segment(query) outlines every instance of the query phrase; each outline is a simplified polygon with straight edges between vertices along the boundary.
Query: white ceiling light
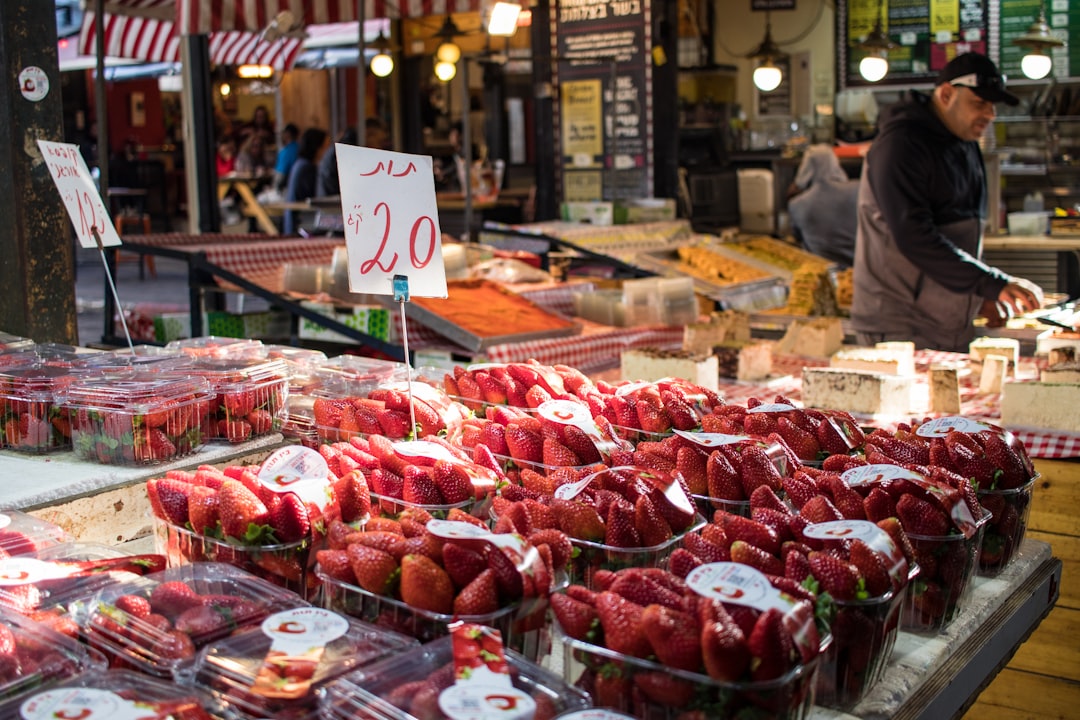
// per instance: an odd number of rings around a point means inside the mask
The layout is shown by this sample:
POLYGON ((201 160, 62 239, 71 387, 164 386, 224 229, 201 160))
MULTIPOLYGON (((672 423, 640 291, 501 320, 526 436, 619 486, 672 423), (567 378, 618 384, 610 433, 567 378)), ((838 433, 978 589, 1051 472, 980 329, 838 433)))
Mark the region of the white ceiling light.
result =
POLYGON ((500 0, 492 6, 487 26, 487 31, 490 35, 511 37, 516 31, 522 8, 520 4, 500 0))

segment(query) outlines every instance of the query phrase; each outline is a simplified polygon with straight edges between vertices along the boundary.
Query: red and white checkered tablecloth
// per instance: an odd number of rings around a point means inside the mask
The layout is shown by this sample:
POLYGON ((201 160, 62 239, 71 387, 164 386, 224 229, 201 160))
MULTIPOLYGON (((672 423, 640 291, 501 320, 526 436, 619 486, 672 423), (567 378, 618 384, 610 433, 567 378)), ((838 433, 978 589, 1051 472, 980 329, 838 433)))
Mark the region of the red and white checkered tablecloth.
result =
MULTIPOLYGON (((796 402, 801 402, 801 372, 804 367, 828 367, 828 359, 781 355, 774 358, 772 379, 753 383, 747 382, 721 381, 720 388, 728 402, 743 404, 751 397, 772 401, 778 393, 796 402)), ((1080 457, 1080 434, 1046 429, 1010 427, 1011 431, 1022 441, 1032 458, 1059 459, 1080 457)), ((923 392, 915 391, 915 406, 910 417, 900 418, 874 418, 870 424, 886 427, 914 418, 929 416, 925 372, 933 364, 955 364, 959 367, 967 367, 968 355, 927 350, 916 352, 915 360, 918 382, 923 388, 923 392)), ((974 372, 960 375, 961 412, 964 416, 989 422, 997 425, 1001 423, 1000 394, 978 394, 979 378, 974 372)), ((1040 366, 1031 358, 1022 358, 1016 375, 1020 379, 1038 379, 1040 366)))
POLYGON ((201 234, 179 233, 157 233, 155 234, 126 234, 122 239, 126 241, 154 247, 232 243, 248 243, 256 241, 285 241, 303 239, 296 237, 275 237, 260 233, 232 234, 213 233, 201 234))
MULTIPOLYGON (((283 288, 283 272, 286 263, 318 265, 330 265, 335 249, 344 245, 344 240, 340 238, 296 238, 292 239, 260 239, 242 242, 211 243, 178 245, 173 247, 179 250, 192 253, 203 252, 208 262, 221 267, 273 292, 281 292, 283 288)), ((222 282, 222 288, 232 288, 228 283, 222 282)))
POLYGON ((491 346, 484 353, 491 362, 519 362, 534 358, 544 364, 564 364, 576 367, 586 373, 618 365, 622 350, 650 347, 677 349, 681 347, 683 336, 683 327, 647 326, 628 328, 606 328, 596 326, 596 331, 585 330, 582 335, 491 346))
POLYGON ((568 316, 575 315, 574 295, 578 293, 592 293, 596 286, 592 283, 576 283, 571 285, 562 284, 537 290, 521 290, 520 295, 546 310, 568 316))

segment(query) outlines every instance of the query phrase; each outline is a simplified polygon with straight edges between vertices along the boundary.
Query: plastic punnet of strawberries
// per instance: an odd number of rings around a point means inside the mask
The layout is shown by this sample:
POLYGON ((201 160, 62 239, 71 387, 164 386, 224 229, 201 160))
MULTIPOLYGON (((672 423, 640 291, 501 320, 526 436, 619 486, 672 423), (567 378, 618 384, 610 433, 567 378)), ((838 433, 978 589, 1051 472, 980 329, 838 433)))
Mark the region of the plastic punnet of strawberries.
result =
POLYGON ((142 720, 213 720, 208 708, 212 706, 211 701, 196 690, 128 671, 118 670, 106 672, 88 672, 33 695, 22 702, 17 709, 11 708, 12 714, 28 720, 46 720, 59 717, 84 718, 95 715, 119 718, 138 718, 142 720))
POLYGON ((597 392, 582 395, 594 415, 608 418, 621 436, 635 442, 660 440, 677 430, 686 432, 698 430, 704 418, 723 405, 723 400, 714 391, 678 378, 666 378, 652 382, 631 382, 614 385, 597 383, 597 392))
POLYGON ((4 609, 0 611, 0 702, 6 703, 39 689, 88 671, 105 669, 105 660, 101 654, 72 638, 58 633, 27 618, 4 609))
POLYGON ((613 708, 640 717, 670 717, 680 713, 703 713, 705 717, 735 717, 754 710, 776 718, 802 718, 812 702, 814 679, 822 646, 811 602, 788 594, 755 569, 734 563, 709 563, 694 569, 685 580, 659 568, 631 568, 599 574, 593 590, 577 584, 552 597, 552 606, 564 646, 566 665, 576 677, 575 684, 591 694, 596 706, 613 708))
POLYGON ((347 441, 356 436, 368 437, 378 435, 390 440, 416 439, 454 433, 456 427, 470 415, 469 409, 448 397, 436 388, 421 382, 398 382, 375 388, 363 396, 348 394, 338 396, 328 394, 330 389, 324 389, 314 398, 312 410, 317 433, 324 442, 347 441))

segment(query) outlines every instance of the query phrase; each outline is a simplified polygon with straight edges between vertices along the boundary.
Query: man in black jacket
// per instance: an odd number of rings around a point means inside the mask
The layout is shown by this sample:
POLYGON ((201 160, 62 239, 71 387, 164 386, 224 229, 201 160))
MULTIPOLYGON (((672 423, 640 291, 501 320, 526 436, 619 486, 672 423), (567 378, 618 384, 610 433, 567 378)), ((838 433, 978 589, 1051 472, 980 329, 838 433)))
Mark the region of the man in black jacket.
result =
POLYGON ((986 182, 981 152, 977 142, 995 118, 995 102, 1017 105, 1018 99, 1006 90, 1003 78, 989 58, 972 52, 956 57, 940 72, 931 96, 915 92, 888 110, 865 161, 859 191, 852 322, 860 344, 870 345, 883 340, 911 340, 921 347, 966 353, 974 334, 972 322, 979 313, 996 325, 1015 314, 1037 309, 1042 304, 1042 290, 1026 279, 1014 277, 981 262, 983 224, 986 208, 986 182))

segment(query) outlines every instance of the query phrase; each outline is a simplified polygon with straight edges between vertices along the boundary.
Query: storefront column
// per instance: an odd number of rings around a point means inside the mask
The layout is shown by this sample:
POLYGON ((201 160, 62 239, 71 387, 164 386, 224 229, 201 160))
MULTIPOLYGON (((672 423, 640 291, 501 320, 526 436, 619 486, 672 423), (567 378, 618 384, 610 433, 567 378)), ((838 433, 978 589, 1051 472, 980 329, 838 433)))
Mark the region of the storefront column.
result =
POLYGON ((43 342, 78 343, 74 291, 74 247, 71 228, 59 196, 35 140, 63 141, 62 106, 58 61, 55 8, 53 2, 27 2, 23 0, 0 0, 0 64, 5 70, 0 90, 0 201, 0 321, 0 330, 43 342))

